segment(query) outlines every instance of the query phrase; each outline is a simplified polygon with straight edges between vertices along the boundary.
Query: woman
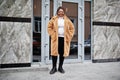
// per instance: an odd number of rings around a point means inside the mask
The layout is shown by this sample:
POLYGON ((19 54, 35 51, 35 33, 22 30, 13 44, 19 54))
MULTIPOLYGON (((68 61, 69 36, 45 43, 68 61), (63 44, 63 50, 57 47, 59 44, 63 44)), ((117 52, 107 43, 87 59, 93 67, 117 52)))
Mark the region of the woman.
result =
POLYGON ((62 73, 66 73, 65 72, 62 66, 63 66, 64 58, 68 56, 69 56, 70 44, 72 38, 74 33, 74 26, 70 19, 65 15, 65 9, 63 7, 59 7, 57 10, 57 15, 52 17, 48 24, 48 34, 50 35, 51 39, 51 48, 52 64, 52 70, 51 68, 50 74, 55 74, 53 73, 57 72, 57 67, 56 69, 57 65, 56 67, 57 61, 57 57, 59 54, 59 64, 58 71, 62 73))

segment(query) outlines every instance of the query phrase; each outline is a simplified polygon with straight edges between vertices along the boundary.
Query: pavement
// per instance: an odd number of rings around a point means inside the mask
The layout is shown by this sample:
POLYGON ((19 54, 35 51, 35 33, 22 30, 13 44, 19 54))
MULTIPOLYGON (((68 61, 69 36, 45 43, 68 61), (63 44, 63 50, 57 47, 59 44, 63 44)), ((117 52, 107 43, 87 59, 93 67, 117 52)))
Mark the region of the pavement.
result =
POLYGON ((64 64, 64 68, 65 72, 66 73, 62 74, 58 72, 57 72, 54 74, 50 75, 49 72, 51 68, 51 65, 43 65, 39 66, 33 65, 32 67, 28 67, 14 68, 4 68, 0 69, 0 80, 120 80, 120 62, 115 62, 99 63, 94 63, 87 62, 83 63, 78 63, 64 64))

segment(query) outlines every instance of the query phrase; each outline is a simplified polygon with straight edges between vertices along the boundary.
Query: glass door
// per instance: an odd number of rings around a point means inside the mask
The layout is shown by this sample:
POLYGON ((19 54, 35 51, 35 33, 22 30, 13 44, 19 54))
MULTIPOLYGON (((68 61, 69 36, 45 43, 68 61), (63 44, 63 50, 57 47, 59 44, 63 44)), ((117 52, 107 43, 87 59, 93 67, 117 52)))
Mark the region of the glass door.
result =
POLYGON ((85 26, 84 32, 85 36, 84 34, 84 41, 85 39, 84 44, 84 56, 85 60, 91 60, 91 2, 89 1, 85 1, 85 6, 84 13, 85 11, 84 15, 85 14, 84 16, 85 22, 84 26, 85 24, 84 28, 85 26))
POLYGON ((33 44, 33 48, 32 52, 33 50, 33 55, 32 62, 41 62, 41 7, 42 9, 41 4, 41 0, 33 0, 33 41, 32 46, 33 44))
POLYGON ((70 51, 70 56, 68 57, 66 61, 69 62, 73 62, 71 61, 75 62, 73 61, 77 62, 81 62, 83 61, 84 51, 83 47, 84 43, 84 37, 83 39, 84 32, 83 34, 84 28, 84 24, 83 26, 84 18, 83 16, 84 12, 84 0, 61 0, 60 5, 62 5, 66 10, 66 15, 70 18, 74 25, 75 29, 75 33, 71 42, 70 51))

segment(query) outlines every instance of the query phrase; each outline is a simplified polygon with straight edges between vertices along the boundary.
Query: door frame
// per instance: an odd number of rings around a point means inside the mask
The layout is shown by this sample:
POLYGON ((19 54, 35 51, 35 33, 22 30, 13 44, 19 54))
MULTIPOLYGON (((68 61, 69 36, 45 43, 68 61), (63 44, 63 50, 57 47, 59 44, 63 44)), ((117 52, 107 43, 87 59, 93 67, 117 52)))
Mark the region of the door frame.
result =
MULTIPOLYGON (((81 62, 85 61, 84 60, 84 0, 53 0, 54 4, 53 2, 54 6, 54 10, 53 14, 55 15, 56 13, 56 9, 57 11, 58 6, 62 5, 62 2, 67 2, 78 3, 78 22, 79 24, 77 25, 81 27, 78 27, 78 36, 82 36, 80 37, 78 37, 78 58, 76 59, 65 59, 65 63, 81 62)), ((49 42, 49 36, 47 30, 47 25, 49 21, 50 17, 50 0, 41 0, 42 2, 41 4, 42 8, 41 8, 42 10, 41 21, 42 19, 41 23, 42 21, 41 28, 41 62, 39 63, 44 64, 44 63, 47 64, 51 63, 51 60, 49 60, 49 45, 50 47, 49 42)), ((34 24, 33 22, 34 18, 33 17, 33 3, 32 5, 32 28, 34 24)), ((31 49, 31 63, 33 63, 32 58, 33 60, 33 54, 31 49)), ((33 2, 33 0, 31 0, 32 4, 33 2)), ((33 47, 32 44, 31 47, 33 47)), ((32 36, 32 31, 31 34, 32 36)))

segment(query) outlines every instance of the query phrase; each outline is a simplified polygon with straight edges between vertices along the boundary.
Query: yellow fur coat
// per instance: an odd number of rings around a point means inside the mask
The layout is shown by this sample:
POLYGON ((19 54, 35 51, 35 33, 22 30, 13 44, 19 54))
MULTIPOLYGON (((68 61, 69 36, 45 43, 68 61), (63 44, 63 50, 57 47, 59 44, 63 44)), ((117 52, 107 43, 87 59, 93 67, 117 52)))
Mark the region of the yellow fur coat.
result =
MULTIPOLYGON (((48 25, 48 34, 50 35, 51 39, 51 55, 54 56, 58 56, 58 16, 53 16, 49 22, 48 25)), ((72 38, 74 34, 74 26, 70 19, 66 16, 64 16, 64 55, 62 56, 66 57, 69 56, 70 47, 70 43, 72 38)))

